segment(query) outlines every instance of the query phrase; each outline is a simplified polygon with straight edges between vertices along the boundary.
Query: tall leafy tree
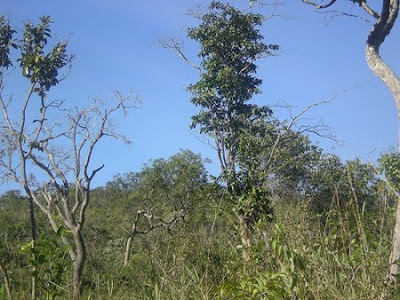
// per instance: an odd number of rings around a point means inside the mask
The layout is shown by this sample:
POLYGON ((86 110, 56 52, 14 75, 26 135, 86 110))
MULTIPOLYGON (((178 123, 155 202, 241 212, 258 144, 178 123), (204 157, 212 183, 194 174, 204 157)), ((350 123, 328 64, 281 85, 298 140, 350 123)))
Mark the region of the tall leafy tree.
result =
MULTIPOLYGON (((199 128, 201 133, 211 136, 214 140, 221 171, 222 177, 226 183, 228 192, 237 205, 248 188, 240 181, 239 170, 240 140, 247 129, 253 126, 260 120, 264 120, 271 114, 271 110, 265 106, 257 106, 249 102, 255 94, 260 93, 259 87, 263 81, 256 76, 257 67, 255 63, 258 59, 272 55, 274 51, 278 49, 277 45, 264 43, 259 27, 262 23, 263 17, 259 14, 255 14, 250 12, 244 13, 228 4, 213 1, 208 8, 208 12, 200 17, 201 25, 188 29, 188 37, 200 43, 201 74, 198 82, 189 86, 188 90, 192 93, 191 102, 201 108, 200 113, 192 117, 192 128, 199 128)), ((238 206, 238 213, 242 243, 246 243, 246 211, 238 206)))

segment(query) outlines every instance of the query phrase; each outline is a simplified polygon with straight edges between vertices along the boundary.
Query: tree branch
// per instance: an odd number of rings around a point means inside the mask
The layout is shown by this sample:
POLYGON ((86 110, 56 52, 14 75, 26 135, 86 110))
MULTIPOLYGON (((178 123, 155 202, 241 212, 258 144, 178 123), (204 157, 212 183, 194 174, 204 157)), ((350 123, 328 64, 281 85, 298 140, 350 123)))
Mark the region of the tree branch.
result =
POLYGON ((164 220, 162 217, 154 216, 153 211, 156 206, 154 206, 149 210, 137 210, 135 218, 133 222, 130 234, 127 240, 124 258, 124 266, 128 265, 130 254, 130 250, 133 238, 137 235, 144 235, 152 231, 157 228, 161 227, 165 228, 168 232, 174 228, 180 218, 184 221, 185 213, 183 208, 179 211, 174 212, 173 216, 168 220, 164 220), (141 217, 146 219, 148 224, 147 228, 142 230, 138 230, 138 224, 141 218, 141 217))
POLYGON ((197 65, 187 58, 182 51, 182 47, 181 43, 178 42, 176 38, 170 38, 169 41, 162 40, 158 37, 157 40, 159 44, 159 48, 166 49, 171 51, 177 56, 194 68, 198 71, 202 73, 202 69, 197 65))
POLYGON ((368 14, 376 19, 379 19, 380 17, 380 15, 376 12, 370 7, 369 7, 365 1, 361 1, 361 6, 368 14))
POLYGON ((337 0, 332 0, 326 4, 324 5, 320 5, 314 2, 307 0, 301 0, 302 2, 313 6, 318 9, 324 9, 329 7, 333 5, 337 0))

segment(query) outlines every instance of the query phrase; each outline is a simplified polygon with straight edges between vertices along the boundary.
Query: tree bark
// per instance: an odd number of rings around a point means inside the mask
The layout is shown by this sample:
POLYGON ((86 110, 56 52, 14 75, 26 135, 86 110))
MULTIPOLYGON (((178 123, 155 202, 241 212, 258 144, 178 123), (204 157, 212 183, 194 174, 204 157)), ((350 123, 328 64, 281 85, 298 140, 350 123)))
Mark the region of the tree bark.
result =
POLYGON ((125 252, 124 259, 124 266, 128 266, 128 264, 130 256, 131 246, 132 240, 132 236, 128 236, 130 237, 127 239, 125 252))
POLYGON ((392 242, 392 248, 389 263, 390 263, 389 276, 389 281, 393 283, 397 280, 396 279, 395 275, 399 274, 400 269, 397 261, 400 259, 400 202, 398 198, 397 202, 396 217, 395 227, 394 228, 392 242))
POLYGON ((245 220, 244 213, 243 215, 242 213, 238 215, 239 223, 239 232, 241 243, 242 258, 244 261, 245 262, 249 262, 250 260, 250 256, 248 252, 249 242, 248 229, 245 220))
MULTIPOLYGON (((31 228, 32 246, 33 250, 36 246, 36 242, 37 238, 36 231, 36 222, 34 206, 34 201, 32 197, 33 196, 29 196, 29 204, 30 216, 31 228)), ((32 300, 36 300, 36 276, 32 275, 31 280, 31 298, 32 300)), ((36 259, 34 251, 32 251, 32 260, 35 261, 36 259)), ((32 265, 32 274, 36 271, 36 267, 32 265)))
MULTIPOLYGON (((400 80, 394 72, 383 61, 380 55, 379 49, 385 39, 390 33, 396 21, 399 10, 399 0, 383 0, 382 10, 381 14, 369 35, 366 44, 366 59, 370 68, 386 85, 392 94, 396 105, 398 116, 398 120, 400 123, 400 80)), ((395 275, 399 274, 400 268, 397 262, 400 258, 400 202, 398 198, 396 214, 396 221, 393 235, 391 255, 389 261, 390 266, 389 271, 389 281, 393 283, 397 281, 395 275)), ((399 141, 399 153, 400 151, 400 139, 399 141)))
POLYGON ((86 249, 84 241, 84 237, 78 227, 73 233, 76 250, 76 256, 74 261, 73 262, 73 299, 76 300, 79 298, 80 294, 82 280, 83 270, 84 265, 86 258, 86 249))

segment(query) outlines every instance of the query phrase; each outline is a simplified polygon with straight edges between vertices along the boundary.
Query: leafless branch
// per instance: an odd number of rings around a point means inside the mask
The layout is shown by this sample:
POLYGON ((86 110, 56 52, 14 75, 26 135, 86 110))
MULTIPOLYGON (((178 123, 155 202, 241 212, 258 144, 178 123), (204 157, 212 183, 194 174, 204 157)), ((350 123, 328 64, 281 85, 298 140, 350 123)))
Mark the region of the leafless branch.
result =
POLYGON ((65 73, 65 74, 62 75, 58 80, 58 82, 60 82, 64 80, 68 77, 71 72, 73 63, 76 57, 74 56, 76 55, 70 55, 68 59, 68 61, 66 61, 66 65, 67 69, 65 73))
POLYGON ((361 6, 368 14, 376 19, 379 19, 380 17, 380 15, 369 6, 368 5, 365 1, 361 1, 361 6))
POLYGON ((105 165, 104 164, 94 170, 92 172, 89 178, 89 182, 90 181, 93 179, 97 172, 98 172, 102 169, 103 169, 105 165))
MULTIPOLYGON (((297 132, 301 133, 305 133, 305 132, 314 134, 320 137, 327 138, 333 141, 338 144, 340 144, 334 136, 329 133, 330 127, 326 125, 320 120, 317 124, 311 125, 298 125, 297 123, 302 119, 304 115, 315 107, 327 104, 333 101, 343 94, 359 87, 357 86, 352 88, 346 89, 334 94, 333 96, 328 99, 313 103, 303 108, 300 112, 293 116, 292 107, 285 103, 279 105, 282 107, 287 107, 289 110, 289 123, 283 127, 286 128, 280 133, 278 135, 274 142, 266 163, 268 167, 271 163, 278 146, 283 138, 285 136, 294 128, 297 126, 297 132)), ((280 122, 279 120, 276 121, 280 122)))
POLYGON ((191 131, 191 135, 195 137, 198 141, 205 145, 209 146, 215 150, 217 150, 216 146, 214 146, 212 142, 208 138, 204 138, 204 135, 196 134, 192 132, 191 131))
MULTIPOLYGON (((334 17, 344 16, 362 19, 363 20, 371 25, 371 21, 365 18, 350 12, 346 12, 335 10, 330 10, 332 11, 327 11, 325 14, 330 16, 331 18, 334 17)), ((380 15, 365 2, 367 1, 360 1, 359 5, 368 15, 374 17, 372 18, 379 19, 380 15)), ((313 6, 318 9, 325 9, 330 7, 338 1, 336 0, 332 0, 329 2, 325 4, 321 5, 316 3, 316 2, 308 0, 301 0, 302 2, 313 6)))
POLYGON ((343 17, 347 17, 356 18, 363 21, 368 24, 372 24, 370 20, 367 18, 363 17, 360 15, 355 14, 338 10, 330 10, 325 12, 325 16, 326 16, 325 20, 327 24, 332 20, 335 18, 343 17))
POLYGON ((201 19, 204 15, 206 11, 206 9, 203 5, 199 4, 194 4, 194 5, 188 8, 186 12, 187 15, 194 18, 198 19, 202 20, 201 19))
POLYGON ((173 37, 168 39, 162 40, 161 38, 157 38, 158 44, 159 44, 159 48, 164 49, 170 50, 171 51, 185 62, 197 70, 197 71, 202 72, 202 69, 197 65, 186 57, 184 53, 182 51, 183 42, 178 40, 178 39, 173 37))
POLYGON ((124 266, 128 265, 131 249, 130 251, 133 238, 138 235, 144 235, 152 231, 157 228, 163 227, 169 232, 173 229, 180 219, 184 222, 185 212, 183 208, 179 211, 175 211, 169 219, 165 220, 164 218, 154 215, 153 212, 156 207, 156 205, 149 209, 139 210, 136 213, 135 218, 133 222, 130 234, 127 240, 124 258, 124 266), (143 229, 138 229, 138 224, 141 219, 145 219, 147 226, 143 229))
POLYGON ((301 0, 302 2, 313 6, 318 9, 324 9, 329 7, 333 5, 337 0, 331 0, 331 1, 327 3, 322 5, 320 4, 318 4, 312 1, 306 0, 301 0))

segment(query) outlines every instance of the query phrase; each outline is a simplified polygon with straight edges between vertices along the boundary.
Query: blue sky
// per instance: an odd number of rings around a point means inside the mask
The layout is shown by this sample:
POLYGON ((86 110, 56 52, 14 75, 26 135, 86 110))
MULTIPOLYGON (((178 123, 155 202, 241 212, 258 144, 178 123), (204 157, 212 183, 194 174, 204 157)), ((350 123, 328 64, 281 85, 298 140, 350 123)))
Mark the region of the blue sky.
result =
MULTIPOLYGON (((94 166, 105 162, 105 168, 98 174, 96 185, 104 184, 116 174, 139 170, 150 159, 167 158, 184 147, 211 159, 216 163, 208 167, 211 173, 219 172, 213 149, 198 141, 194 131, 189 130, 190 117, 198 111, 190 102, 186 87, 197 80, 196 71, 169 52, 157 48, 156 37, 177 36, 185 38, 186 27, 196 24, 195 20, 185 13, 195 3, 206 5, 208 1, 159 0, 147 1, 109 0, 62 1, 0 0, 1 13, 9 16, 13 25, 21 28, 24 20, 35 22, 40 15, 49 15, 56 21, 52 29, 58 40, 68 40, 70 52, 77 56, 71 73, 67 79, 54 89, 52 97, 64 99, 72 105, 77 105, 91 96, 108 97, 116 88, 122 91, 135 90, 142 99, 141 108, 131 112, 127 120, 119 120, 121 131, 133 140, 132 148, 127 148, 121 143, 108 141, 101 144, 95 155, 94 166)), ((339 97, 333 102, 313 110, 307 117, 316 120, 323 119, 326 124, 332 127, 336 135, 344 144, 340 147, 326 140, 317 140, 327 151, 339 154, 344 160, 360 157, 365 161, 376 159, 379 153, 397 144, 398 128, 394 102, 383 83, 370 72, 365 61, 364 52, 365 41, 371 26, 361 19, 344 17, 331 19, 296 0, 288 0, 275 12, 278 16, 265 22, 262 30, 266 42, 279 44, 282 48, 278 56, 258 61, 259 77, 263 79, 262 94, 255 99, 256 103, 273 105, 279 101, 284 101, 293 106, 293 111, 299 111, 309 104, 330 98, 339 92, 339 97)), ((382 57, 399 75, 400 65, 398 57, 400 46, 400 20, 382 49, 382 57)), ((197 46, 192 42, 187 42, 185 49, 187 55, 196 60, 197 46)), ((240 7, 248 6, 248 0, 235 0, 230 3, 240 7)), ((272 7, 263 7, 259 12, 270 15, 272 7)), ((278 115, 284 118, 287 113, 279 110, 278 115)), ((353 12, 360 12, 355 5, 353 12)), ((8 184, 0 190, 7 190, 8 184)))

